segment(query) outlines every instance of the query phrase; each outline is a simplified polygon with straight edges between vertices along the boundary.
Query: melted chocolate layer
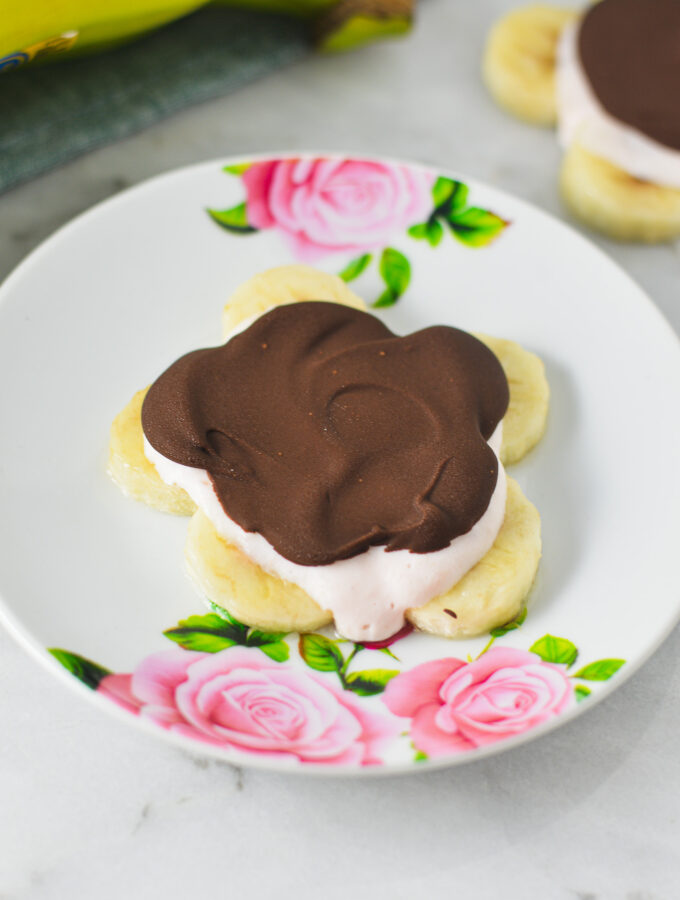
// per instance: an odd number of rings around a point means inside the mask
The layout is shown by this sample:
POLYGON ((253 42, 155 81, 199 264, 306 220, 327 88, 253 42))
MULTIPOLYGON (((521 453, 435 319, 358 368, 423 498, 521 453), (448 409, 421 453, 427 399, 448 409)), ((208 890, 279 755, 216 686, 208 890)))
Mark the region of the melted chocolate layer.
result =
POLYGON ((581 22, 578 41, 581 61, 586 75, 597 97, 607 112, 624 123, 637 129, 656 141, 673 149, 680 150, 680 0, 602 0, 587 11, 581 22))
POLYGON ((325 302, 305 302, 274 308, 221 347, 194 351, 175 362, 150 388, 142 409, 143 430, 152 447, 174 462, 207 470, 226 514, 247 531, 261 533, 283 557, 301 565, 323 565, 359 554, 373 544, 423 553, 441 549, 473 526, 486 510, 497 481, 497 459, 486 442, 505 413, 509 397, 506 377, 496 357, 472 335, 446 326, 432 327, 405 337, 396 337, 375 316, 344 306, 325 302))

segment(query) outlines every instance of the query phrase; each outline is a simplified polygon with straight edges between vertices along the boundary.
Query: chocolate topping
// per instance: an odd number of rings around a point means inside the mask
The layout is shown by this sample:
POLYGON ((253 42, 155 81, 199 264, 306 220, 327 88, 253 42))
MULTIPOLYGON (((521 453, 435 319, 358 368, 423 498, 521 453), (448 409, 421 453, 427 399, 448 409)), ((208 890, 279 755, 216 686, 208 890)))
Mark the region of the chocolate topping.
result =
POLYGON ((207 470, 226 514, 247 531, 261 533, 283 557, 302 565, 323 565, 359 554, 373 544, 422 553, 444 548, 454 538, 469 531, 486 510, 497 482, 497 459, 486 442, 505 413, 509 399, 506 377, 497 359, 484 344, 467 333, 441 325, 399 338, 374 316, 337 303, 305 302, 274 308, 221 347, 193 351, 175 362, 150 388, 141 411, 144 433, 153 447, 172 461, 207 470))
POLYGON ((680 0, 600 0, 585 13, 580 26, 578 44, 582 66, 596 96, 607 112, 624 123, 637 129, 656 141, 673 149, 680 150, 680 0))

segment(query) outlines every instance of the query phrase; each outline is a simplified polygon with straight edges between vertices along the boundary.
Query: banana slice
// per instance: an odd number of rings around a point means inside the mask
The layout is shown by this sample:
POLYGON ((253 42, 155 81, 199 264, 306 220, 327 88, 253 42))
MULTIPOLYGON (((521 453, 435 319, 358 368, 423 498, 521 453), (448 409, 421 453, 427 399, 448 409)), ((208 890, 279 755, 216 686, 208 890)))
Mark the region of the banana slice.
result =
POLYGON ((274 307, 293 303, 298 301, 319 300, 331 301, 362 310, 367 310, 365 302, 350 290, 342 279, 337 276, 321 272, 309 266, 301 265, 289 265, 270 269, 253 277, 236 289, 228 300, 223 312, 223 334, 226 339, 238 325, 248 319, 254 318, 274 307))
POLYGON ((540 517, 536 509, 525 497, 514 479, 508 479, 508 490, 504 523, 491 549, 452 589, 421 607, 408 610, 405 616, 416 628, 442 637, 463 638, 482 634, 511 620, 519 613, 532 585, 541 555, 540 517))
POLYGON ((590 226, 617 240, 651 243, 666 241, 680 235, 680 191, 638 179, 604 159, 592 154, 579 145, 573 144, 568 149, 563 160, 560 177, 560 188, 565 203, 575 216, 590 226))
POLYGON ((141 422, 141 407, 148 388, 137 392, 125 408, 116 417, 111 425, 109 448, 108 473, 126 495, 162 511, 180 515, 191 515, 197 507, 183 489, 166 485, 159 477, 154 466, 146 458, 143 448, 143 434, 141 422))
POLYGON ((521 8, 505 16, 494 25, 488 37, 483 60, 483 78, 488 89, 498 104, 521 119, 537 124, 554 125, 557 119, 557 104, 555 78, 557 45, 563 29, 578 16, 576 11, 538 4, 521 8))
POLYGON ((313 631, 333 621, 332 613, 323 610, 297 585, 284 581, 266 572, 238 549, 225 541, 218 535, 209 519, 199 510, 191 517, 185 548, 185 560, 188 573, 199 589, 210 601, 226 609, 242 623, 267 631, 304 632, 313 631))
MULTIPOLYGON (((524 496, 514 480, 509 479, 504 523, 491 550, 451 590, 421 607, 407 611, 407 619, 417 628, 444 637, 467 637, 483 633, 512 619, 519 611, 531 587, 541 554, 540 519, 536 509, 524 496)), ((222 539, 204 514, 198 510, 191 519, 185 549, 185 557, 188 573, 203 595, 249 626, 271 631, 312 631, 332 622, 332 613, 323 610, 301 588, 267 573, 235 547, 222 539)))
POLYGON ((523 348, 515 342, 476 333, 477 338, 487 345, 500 361, 509 384, 510 398, 509 406, 503 421, 503 437, 500 456, 504 466, 516 463, 536 445, 545 431, 549 402, 549 388, 543 364, 539 357, 523 348))

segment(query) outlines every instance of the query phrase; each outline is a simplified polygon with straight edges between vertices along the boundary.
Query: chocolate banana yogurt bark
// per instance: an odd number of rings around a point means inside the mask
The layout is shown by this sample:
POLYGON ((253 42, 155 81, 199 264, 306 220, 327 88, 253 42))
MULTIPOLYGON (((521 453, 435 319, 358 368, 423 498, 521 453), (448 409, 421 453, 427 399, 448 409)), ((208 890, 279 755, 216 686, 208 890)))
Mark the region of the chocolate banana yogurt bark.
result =
POLYGON ((264 568, 305 588, 318 603, 331 610, 340 633, 353 639, 382 640, 403 627, 405 611, 446 590, 491 548, 503 522, 506 494, 505 475, 497 455, 500 445, 499 425, 510 401, 506 377, 496 357, 481 341, 457 329, 438 326, 399 338, 374 315, 334 303, 306 302, 274 308, 220 347, 191 352, 172 365, 150 388, 141 411, 148 456, 163 479, 182 486, 223 535, 264 568))
POLYGON ((284 267, 261 275, 239 289, 229 307, 230 328, 247 319, 223 346, 189 353, 168 368, 146 393, 135 442, 158 475, 152 502, 157 505, 159 485, 180 493, 199 507, 191 520, 186 552, 189 572, 207 598, 245 623, 270 630, 313 630, 333 620, 341 635, 363 641, 384 639, 403 627, 405 616, 420 629, 449 636, 479 633, 516 615, 530 589, 540 554, 539 516, 505 472, 499 457, 517 459, 541 437, 547 409, 547 389, 539 360, 511 342, 477 338, 456 329, 438 326, 399 338, 378 319, 361 310, 361 300, 337 292, 334 278, 304 267, 284 267), (331 296, 333 303, 309 297, 310 280, 318 282, 317 297, 331 296), (509 395, 506 371, 510 371, 520 394, 509 395), (250 315, 265 295, 273 308, 250 315), (305 286, 300 297, 290 295, 292 284, 305 286))
POLYGON ((676 0, 600 0, 575 19, 569 11, 544 6, 523 8, 497 23, 489 38, 485 58, 485 81, 496 100, 507 109, 532 121, 556 122, 565 152, 559 184, 565 203, 578 218, 617 239, 650 242, 668 240, 680 234, 680 105, 677 101, 677 87, 680 83, 680 2, 676 0))

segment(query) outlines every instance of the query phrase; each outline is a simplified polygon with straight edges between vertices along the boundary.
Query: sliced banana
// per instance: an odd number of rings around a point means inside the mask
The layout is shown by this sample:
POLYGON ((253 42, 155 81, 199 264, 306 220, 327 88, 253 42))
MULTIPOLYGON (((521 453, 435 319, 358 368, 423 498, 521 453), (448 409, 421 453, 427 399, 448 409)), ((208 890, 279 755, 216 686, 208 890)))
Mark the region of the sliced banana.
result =
POLYGON ((242 552, 219 536, 208 518, 199 510, 191 517, 185 548, 185 560, 188 573, 203 595, 216 604, 224 608, 242 623, 265 631, 306 632, 313 631, 333 621, 332 613, 323 610, 298 586, 267 573, 242 552))
MULTIPOLYGON (((407 611, 407 619, 417 628, 444 637, 467 637, 483 633, 514 618, 519 611, 531 587, 541 554, 540 519, 536 509, 524 496, 514 480, 508 479, 505 520, 492 548, 451 590, 421 607, 407 611)), ((188 573, 204 596, 247 625, 270 631, 312 631, 332 622, 332 613, 323 610, 301 588, 266 572, 235 547, 222 539, 204 514, 198 510, 190 521, 185 552, 188 573)))
POLYGON ((555 124, 557 117, 557 103, 555 79, 557 45, 564 28, 577 17, 576 11, 539 4, 521 8, 505 16, 494 25, 488 38, 483 59, 483 78, 488 89, 498 104, 508 111, 526 121, 547 126, 555 124))
POLYGON ((680 190, 666 187, 638 179, 606 160, 589 152, 577 144, 572 144, 567 150, 563 160, 560 177, 560 188, 565 203, 575 216, 591 227, 619 240, 651 243, 667 241, 680 235, 680 190))
POLYGON ((408 610, 405 616, 416 628, 442 637, 463 638, 479 635, 510 621, 519 613, 533 583, 541 554, 540 516, 534 506, 527 500, 514 480, 508 479, 508 490, 504 522, 491 549, 452 589, 421 607, 408 610))
POLYGON ((148 387, 137 392, 128 404, 114 419, 110 431, 108 470, 110 476, 126 495, 164 512, 188 516, 195 512, 196 506, 183 489, 166 485, 160 478, 155 468, 145 456, 143 446, 143 433, 141 421, 141 409, 148 387))
POLYGON ((487 345, 500 361, 508 381, 510 396, 509 406, 503 421, 503 436, 500 457, 504 466, 516 463, 536 445, 545 432, 549 403, 549 388, 543 363, 538 356, 524 349, 512 341, 477 333, 476 337, 487 345))
POLYGON ((223 334, 225 338, 244 321, 259 316, 273 307, 290 304, 298 301, 319 300, 331 301, 362 310, 367 308, 363 300, 352 291, 340 277, 322 272, 305 265, 289 265, 270 269, 253 277, 237 288, 229 298, 223 312, 223 334))

